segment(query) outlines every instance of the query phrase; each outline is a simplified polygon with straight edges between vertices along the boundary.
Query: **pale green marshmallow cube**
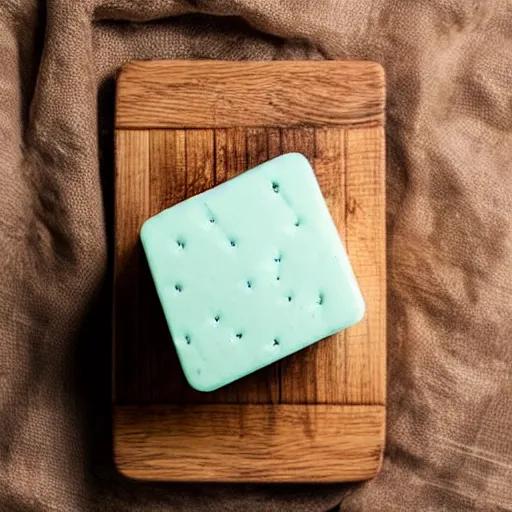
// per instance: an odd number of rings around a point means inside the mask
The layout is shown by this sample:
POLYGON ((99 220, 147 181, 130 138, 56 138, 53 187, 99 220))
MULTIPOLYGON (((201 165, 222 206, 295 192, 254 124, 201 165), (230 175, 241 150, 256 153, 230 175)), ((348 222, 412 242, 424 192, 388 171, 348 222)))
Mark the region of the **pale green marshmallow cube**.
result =
POLYGON ((144 223, 140 234, 161 304, 185 375, 192 388, 203 391, 212 391, 308 346, 361 320, 365 310, 365 304, 349 261, 310 164, 302 154, 289 153, 262 164, 225 183, 161 212, 144 223))

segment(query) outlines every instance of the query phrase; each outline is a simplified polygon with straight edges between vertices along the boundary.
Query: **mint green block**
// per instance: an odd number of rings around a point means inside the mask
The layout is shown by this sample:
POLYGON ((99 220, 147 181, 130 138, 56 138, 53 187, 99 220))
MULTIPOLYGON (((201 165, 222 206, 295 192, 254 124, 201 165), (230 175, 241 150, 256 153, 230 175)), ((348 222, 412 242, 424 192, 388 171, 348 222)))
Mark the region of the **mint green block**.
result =
POLYGON ((141 231, 142 242, 161 303, 183 370, 190 385, 199 391, 212 391, 278 360, 358 322, 364 315, 365 305, 346 253, 308 160, 302 154, 290 153, 271 160, 225 183, 163 211, 145 222, 141 231))

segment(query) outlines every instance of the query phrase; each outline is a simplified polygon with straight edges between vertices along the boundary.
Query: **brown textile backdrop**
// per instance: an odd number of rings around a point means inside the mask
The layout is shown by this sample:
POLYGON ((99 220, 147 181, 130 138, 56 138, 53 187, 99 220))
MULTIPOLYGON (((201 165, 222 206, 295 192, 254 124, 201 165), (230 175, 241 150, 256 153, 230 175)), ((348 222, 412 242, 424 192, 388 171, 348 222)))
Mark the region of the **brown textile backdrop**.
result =
POLYGON ((338 507, 348 511, 512 511, 512 4, 511 0, 85 0, 2 0, 0 10, 0 511, 280 511, 315 512, 338 507), (113 180, 113 96, 115 70, 126 60, 155 58, 280 59, 372 59, 384 64, 388 80, 388 117, 389 411, 388 442, 383 472, 370 483, 348 486, 278 486, 143 484, 116 477, 110 458, 110 349, 109 298, 113 180))

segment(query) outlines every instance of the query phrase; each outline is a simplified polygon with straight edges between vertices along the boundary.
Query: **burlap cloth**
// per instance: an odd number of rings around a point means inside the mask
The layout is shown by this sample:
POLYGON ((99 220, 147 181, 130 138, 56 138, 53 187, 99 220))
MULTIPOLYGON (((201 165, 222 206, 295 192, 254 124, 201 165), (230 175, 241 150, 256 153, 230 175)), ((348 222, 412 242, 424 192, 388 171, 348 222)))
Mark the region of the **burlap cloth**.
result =
POLYGON ((350 511, 512 511, 512 2, 508 0, 226 0, 152 1, 3 0, 0 9, 0 511, 324 511, 332 508, 350 511), (389 411, 388 442, 383 472, 370 483, 350 486, 243 486, 140 484, 117 476, 111 463, 110 418, 110 274, 113 166, 112 129, 115 69, 126 60, 157 58, 286 59, 374 59, 386 67, 388 83, 388 117, 389 411))

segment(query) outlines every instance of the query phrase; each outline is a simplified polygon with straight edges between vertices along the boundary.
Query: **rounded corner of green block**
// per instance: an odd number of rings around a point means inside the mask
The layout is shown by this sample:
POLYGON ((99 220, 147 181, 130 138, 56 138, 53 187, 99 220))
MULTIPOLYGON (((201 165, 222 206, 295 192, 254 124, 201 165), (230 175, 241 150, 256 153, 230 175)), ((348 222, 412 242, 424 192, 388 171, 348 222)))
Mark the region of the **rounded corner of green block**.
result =
POLYGON ((299 152, 291 152, 283 155, 281 156, 284 158, 291 161, 295 161, 298 163, 307 163, 308 166, 311 167, 311 163, 309 159, 303 154, 299 152))
POLYGON ((366 304, 364 299, 361 295, 356 301, 354 305, 352 320, 352 325, 356 324, 363 320, 364 317, 366 313, 366 304))
POLYGON ((182 366, 184 373, 186 379, 190 387, 199 392, 206 393, 214 391, 223 386, 216 383, 205 382, 200 379, 195 375, 182 366))
POLYGON ((140 229, 140 233, 139 233, 141 241, 144 243, 150 235, 152 223, 152 218, 145 220, 140 229))

